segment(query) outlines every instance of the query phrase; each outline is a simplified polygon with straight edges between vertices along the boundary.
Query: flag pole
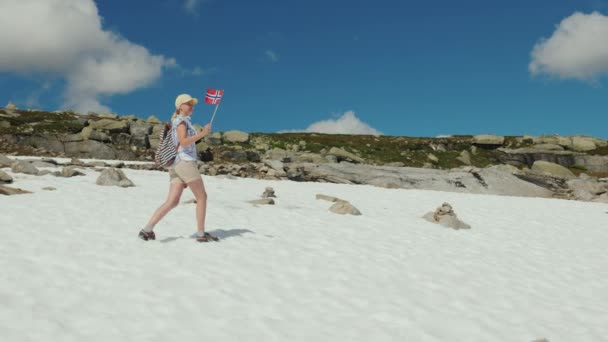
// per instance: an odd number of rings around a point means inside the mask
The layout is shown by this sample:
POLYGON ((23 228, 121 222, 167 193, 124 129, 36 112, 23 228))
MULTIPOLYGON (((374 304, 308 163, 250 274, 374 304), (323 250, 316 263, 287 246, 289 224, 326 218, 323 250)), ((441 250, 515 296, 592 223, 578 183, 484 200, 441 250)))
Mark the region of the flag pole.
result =
POLYGON ((221 102, 221 99, 216 106, 216 107, 213 114, 211 119, 210 124, 212 124, 214 118, 218 108, 221 102))

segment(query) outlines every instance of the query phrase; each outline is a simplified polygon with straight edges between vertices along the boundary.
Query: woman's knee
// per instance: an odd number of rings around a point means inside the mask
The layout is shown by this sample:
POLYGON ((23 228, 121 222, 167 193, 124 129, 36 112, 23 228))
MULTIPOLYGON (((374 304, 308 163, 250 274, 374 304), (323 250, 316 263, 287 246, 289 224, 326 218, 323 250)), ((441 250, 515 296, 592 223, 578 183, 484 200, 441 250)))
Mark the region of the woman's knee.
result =
POLYGON ((200 201, 207 201, 207 195, 206 191, 201 191, 203 192, 198 193, 196 197, 197 202, 200 201))
POLYGON ((166 202, 166 205, 171 209, 172 209, 178 206, 179 202, 179 199, 171 199, 166 202))

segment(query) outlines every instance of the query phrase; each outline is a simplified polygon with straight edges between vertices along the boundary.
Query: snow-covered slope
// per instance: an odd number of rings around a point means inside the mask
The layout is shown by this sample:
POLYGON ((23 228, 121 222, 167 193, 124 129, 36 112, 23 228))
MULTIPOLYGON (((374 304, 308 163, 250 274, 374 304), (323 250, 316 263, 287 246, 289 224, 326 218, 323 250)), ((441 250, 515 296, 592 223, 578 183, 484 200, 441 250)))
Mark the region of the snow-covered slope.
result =
MULTIPOLYGON (((547 199, 507 197, 331 184, 204 177, 208 195, 207 230, 222 238, 221 242, 200 244, 190 237, 196 230, 194 204, 181 204, 156 226, 157 241, 143 242, 136 234, 168 194, 168 174, 160 172, 123 169, 136 188, 103 187, 95 184, 97 173, 87 168, 85 176, 69 178, 15 174, 4 168, 16 180, 12 186, 35 192, 27 195, 0 196, 0 335, 3 341, 433 341, 530 341, 542 337, 555 341, 606 341, 608 334, 608 206, 600 204, 547 199), (426 222, 421 216, 448 201, 461 219, 473 229, 456 231, 426 222), (328 212, 331 203, 314 199, 317 192, 349 200, 363 216, 344 216, 328 212), (245 201, 259 198, 266 186, 272 186, 277 194, 276 205, 255 207, 245 201), (46 186, 56 187, 55 191, 40 190, 46 186)), ((187 188, 181 200, 194 198, 187 188)))

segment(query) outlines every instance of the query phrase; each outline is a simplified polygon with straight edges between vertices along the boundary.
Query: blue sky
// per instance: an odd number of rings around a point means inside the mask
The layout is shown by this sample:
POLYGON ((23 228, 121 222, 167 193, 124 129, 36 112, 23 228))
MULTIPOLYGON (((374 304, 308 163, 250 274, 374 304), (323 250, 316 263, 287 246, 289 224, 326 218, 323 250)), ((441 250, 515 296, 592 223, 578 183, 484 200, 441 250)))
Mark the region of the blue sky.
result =
MULTIPOLYGON (((32 0, 8 0, 0 4, 0 31, 11 31, 11 35, 0 33, 0 45, 16 52, 0 58, 0 106, 12 100, 19 106, 49 110, 64 108, 91 109, 146 117, 152 114, 166 121, 172 113, 175 96, 185 92, 202 99, 206 88, 225 88, 225 96, 214 122, 214 131, 236 129, 248 132, 274 132, 286 130, 310 130, 360 133, 377 132, 387 135, 427 136, 488 133, 504 135, 583 134, 608 138, 606 110, 608 99, 604 76, 608 70, 608 51, 601 47, 608 32, 608 2, 595 0, 480 1, 476 0, 398 1, 318 0, 298 1, 190 0, 128 1, 56 0, 51 5, 32 0), (31 14, 15 20, 6 13, 26 13, 31 14)), ((195 110, 194 121, 202 125, 208 121, 214 107, 201 104, 195 110)))

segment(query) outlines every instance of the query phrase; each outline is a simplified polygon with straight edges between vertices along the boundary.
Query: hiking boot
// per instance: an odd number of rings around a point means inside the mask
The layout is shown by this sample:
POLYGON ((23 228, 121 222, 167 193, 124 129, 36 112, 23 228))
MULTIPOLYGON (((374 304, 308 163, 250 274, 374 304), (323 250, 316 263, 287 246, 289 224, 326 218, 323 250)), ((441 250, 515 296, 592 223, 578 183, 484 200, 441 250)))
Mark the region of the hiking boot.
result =
POLYGON ((219 241, 219 238, 216 237, 206 232, 205 232, 203 236, 198 236, 197 234, 196 241, 199 242, 204 242, 215 241, 219 241))
POLYGON ((147 232, 142 229, 139 233, 138 237, 146 241, 151 240, 155 240, 155 234, 153 231, 149 232, 147 232))

